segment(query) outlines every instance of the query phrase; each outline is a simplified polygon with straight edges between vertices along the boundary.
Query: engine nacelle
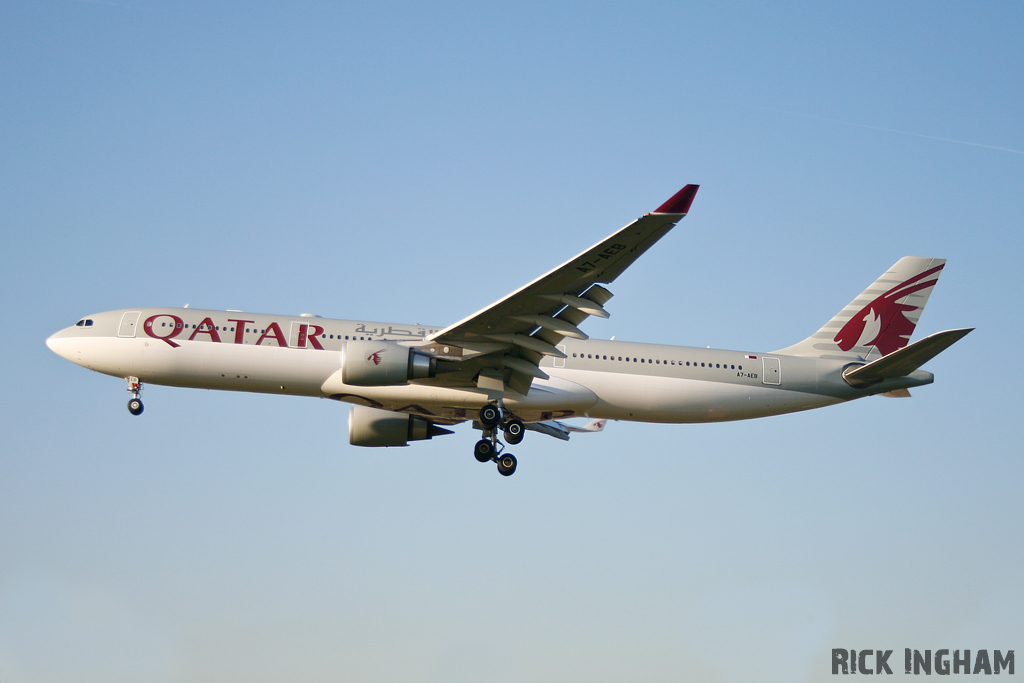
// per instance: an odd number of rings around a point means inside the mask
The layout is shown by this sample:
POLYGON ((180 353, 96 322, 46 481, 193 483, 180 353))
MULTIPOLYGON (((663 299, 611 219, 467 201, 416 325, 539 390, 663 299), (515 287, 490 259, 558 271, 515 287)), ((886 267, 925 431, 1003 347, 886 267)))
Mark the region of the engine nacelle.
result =
POLYGON ((451 431, 440 427, 423 418, 406 414, 362 406, 354 406, 350 409, 349 422, 349 443, 356 446, 373 447, 406 446, 409 441, 428 440, 435 436, 454 433, 451 431))
POLYGON ((348 341, 345 346, 342 363, 342 379, 345 384, 357 386, 386 386, 406 384, 409 380, 431 378, 436 375, 436 359, 428 355, 393 342, 385 341, 348 341))

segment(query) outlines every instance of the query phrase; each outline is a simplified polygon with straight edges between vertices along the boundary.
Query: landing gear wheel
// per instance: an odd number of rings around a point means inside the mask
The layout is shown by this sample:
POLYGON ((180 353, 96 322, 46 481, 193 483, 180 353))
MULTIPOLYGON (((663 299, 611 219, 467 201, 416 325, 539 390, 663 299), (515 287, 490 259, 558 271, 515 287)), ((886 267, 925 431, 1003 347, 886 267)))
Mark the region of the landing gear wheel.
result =
POLYGON ((525 427, 522 421, 515 419, 511 419, 504 427, 504 437, 508 444, 515 445, 521 443, 525 435, 525 427))
POLYGON ((498 472, 505 477, 510 476, 515 472, 517 465, 517 459, 511 454, 502 454, 498 459, 497 464, 498 472))
POLYGON ((141 414, 144 410, 144 406, 141 400, 137 398, 132 398, 128 403, 128 409, 131 414, 136 416, 141 414))
POLYGON ((501 413, 497 406, 493 404, 487 404, 480 410, 479 417, 481 423, 488 429, 494 428, 499 422, 501 418, 501 413))
POLYGON ((474 451, 474 457, 480 462, 488 462, 492 460, 495 452, 495 447, 493 442, 487 439, 482 439, 475 444, 474 451))

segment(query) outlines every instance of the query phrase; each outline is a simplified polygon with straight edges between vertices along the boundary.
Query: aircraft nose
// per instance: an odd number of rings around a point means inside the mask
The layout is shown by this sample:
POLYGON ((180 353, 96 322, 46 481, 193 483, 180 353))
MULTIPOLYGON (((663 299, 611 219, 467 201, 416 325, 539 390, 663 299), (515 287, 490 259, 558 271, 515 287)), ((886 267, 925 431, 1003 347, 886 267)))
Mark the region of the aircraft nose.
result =
POLYGON ((77 359, 76 349, 73 348, 74 344, 74 339, 66 336, 64 329, 46 338, 46 345, 55 353, 65 359, 75 362, 77 359))

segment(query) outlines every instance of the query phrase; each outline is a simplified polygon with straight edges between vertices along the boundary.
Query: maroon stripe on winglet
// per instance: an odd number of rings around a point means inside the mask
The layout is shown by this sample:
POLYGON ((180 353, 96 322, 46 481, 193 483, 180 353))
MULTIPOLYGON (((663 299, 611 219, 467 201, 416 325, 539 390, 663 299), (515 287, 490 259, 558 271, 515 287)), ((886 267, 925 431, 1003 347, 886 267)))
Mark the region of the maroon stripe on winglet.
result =
POLYGON ((688 184, 663 204, 654 211, 654 213, 687 214, 698 189, 699 185, 688 184))

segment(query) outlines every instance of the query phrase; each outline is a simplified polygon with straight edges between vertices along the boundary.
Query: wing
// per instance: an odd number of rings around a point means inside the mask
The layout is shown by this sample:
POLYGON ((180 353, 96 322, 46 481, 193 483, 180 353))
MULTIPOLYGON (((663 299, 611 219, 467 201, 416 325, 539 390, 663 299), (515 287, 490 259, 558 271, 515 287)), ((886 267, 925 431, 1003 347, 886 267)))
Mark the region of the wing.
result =
POLYGON ((687 185, 654 211, 643 216, 560 266, 486 308, 434 334, 427 340, 438 357, 479 367, 472 380, 480 389, 500 395, 507 389, 526 395, 533 379, 549 377, 538 367, 543 356, 566 357, 556 346, 566 337, 582 339, 588 338, 577 326, 589 316, 609 317, 603 306, 613 294, 600 285, 610 283, 672 228, 688 211, 698 189, 698 185, 687 185))

